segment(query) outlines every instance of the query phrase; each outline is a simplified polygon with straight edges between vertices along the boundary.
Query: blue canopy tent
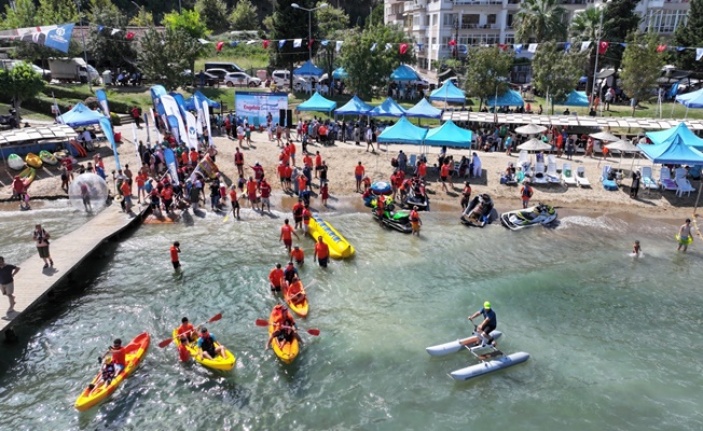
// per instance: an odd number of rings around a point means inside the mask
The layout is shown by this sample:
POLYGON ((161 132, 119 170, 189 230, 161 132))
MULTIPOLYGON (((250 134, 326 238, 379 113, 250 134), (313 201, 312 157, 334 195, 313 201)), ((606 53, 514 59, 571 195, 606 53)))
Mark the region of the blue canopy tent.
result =
POLYGON ((369 112, 375 108, 367 104, 355 95, 355 96, 344 105, 335 111, 335 115, 368 115, 369 112))
POLYGON ((424 141, 425 145, 432 146, 445 146, 461 148, 471 148, 472 134, 471 130, 464 129, 458 126, 453 121, 449 120, 442 125, 442 126, 430 129, 427 134, 424 141))
POLYGON ((703 150, 703 140, 692 132, 682 121, 679 125, 673 128, 661 131, 653 132, 647 132, 646 135, 653 143, 655 145, 670 143, 678 139, 679 139, 688 146, 693 147, 700 151, 703 150))
POLYGON ((495 96, 491 97, 485 102, 487 106, 499 106, 497 107, 506 106, 524 106, 524 101, 520 94, 516 91, 512 90, 509 90, 502 95, 499 95, 497 99, 497 104, 495 96))
POLYGON ((101 118, 105 118, 103 115, 96 111, 90 109, 80 102, 69 111, 58 117, 60 122, 74 128, 89 125, 98 124, 101 118))
POLYGON ((703 89, 701 89, 696 91, 676 96, 675 100, 688 108, 698 109, 703 108, 703 89))
MULTIPOLYGON (((645 156, 654 163, 663 164, 678 164, 703 165, 703 153, 685 143, 681 134, 674 134, 659 144, 650 145, 646 144, 638 144, 637 146, 645 156)), ((654 132, 658 134, 663 132, 654 132)), ((648 137, 651 134, 647 133, 648 137)))
POLYGON ((207 102, 207 103, 210 108, 219 109, 220 107, 220 103, 212 100, 208 98, 203 94, 197 90, 191 98, 185 99, 184 104, 185 108, 190 111, 197 110, 196 105, 196 100, 200 100, 199 104, 203 101, 207 102))
POLYGON ((324 97, 317 92, 315 92, 309 99, 299 105, 296 109, 298 111, 310 111, 325 112, 329 112, 333 111, 336 107, 337 103, 324 97))
POLYGON ((378 142, 388 144, 392 143, 401 144, 409 144, 422 145, 428 129, 413 125, 406 117, 402 117, 396 124, 383 130, 383 131, 378 137, 378 142))
POLYGON ((396 103, 391 97, 385 99, 382 104, 369 111, 368 115, 375 117, 400 117, 405 115, 405 109, 396 103))
POLYGON ((429 99, 431 101, 442 101, 450 103, 466 103, 466 98, 465 93, 461 89, 457 88, 451 80, 447 80, 441 87, 431 92, 429 99))
POLYGON ((586 91, 580 91, 572 90, 572 91, 567 98, 563 103, 557 102, 557 104, 566 106, 589 107, 589 100, 585 92, 586 91))
POLYGON ((343 67, 342 67, 335 69, 332 74, 333 79, 339 80, 348 79, 348 74, 343 67))
POLYGON ((421 79, 413 69, 406 65, 401 65, 393 71, 390 76, 390 81, 413 81, 421 79))
POLYGON ((439 109, 431 105, 427 100, 428 99, 422 98, 417 104, 410 108, 405 111, 406 117, 421 118, 441 118, 442 110, 439 109))
POLYGON ((313 76, 318 77, 322 76, 324 73, 323 69, 316 66, 309 60, 293 71, 293 75, 313 76))

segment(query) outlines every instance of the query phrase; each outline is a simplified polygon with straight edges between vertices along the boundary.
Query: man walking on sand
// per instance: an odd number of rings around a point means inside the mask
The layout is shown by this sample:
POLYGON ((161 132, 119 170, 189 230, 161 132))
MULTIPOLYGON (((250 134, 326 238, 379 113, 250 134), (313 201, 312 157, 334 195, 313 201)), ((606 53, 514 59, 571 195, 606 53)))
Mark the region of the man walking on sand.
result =
POLYGON ((4 258, 0 256, 0 289, 3 295, 8 297, 10 306, 7 312, 8 314, 14 311, 15 302, 14 291, 14 277, 20 269, 20 268, 13 265, 5 264, 4 258))

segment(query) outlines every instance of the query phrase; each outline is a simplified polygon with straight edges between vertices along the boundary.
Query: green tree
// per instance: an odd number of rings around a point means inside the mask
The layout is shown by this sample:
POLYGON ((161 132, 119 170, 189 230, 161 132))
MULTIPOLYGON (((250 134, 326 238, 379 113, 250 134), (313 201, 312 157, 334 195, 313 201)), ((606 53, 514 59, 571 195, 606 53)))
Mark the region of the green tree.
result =
POLYGON ((560 0, 526 0, 520 4, 520 8, 516 15, 516 28, 515 37, 516 41, 524 43, 532 42, 561 41, 565 40, 567 34, 566 19, 566 11, 561 5, 560 0))
POLYGON ((218 33, 228 30, 229 26, 228 17, 228 11, 227 4, 222 0, 197 0, 195 4, 195 9, 200 15, 205 22, 206 27, 213 32, 218 33))
MULTIPOLYGON (((622 89, 630 98, 634 98, 638 101, 643 101, 650 100, 657 93, 652 90, 657 89, 657 82, 664 64, 664 55, 656 51, 660 43, 658 36, 651 34, 644 35, 640 34, 634 34, 629 39, 622 58, 622 71, 620 75, 622 89)), ((632 116, 636 114, 633 106, 632 116)))
POLYGON ((602 12, 600 8, 590 7, 574 16, 569 29, 573 41, 577 43, 591 41, 590 47, 588 51, 588 57, 587 66, 585 70, 587 78, 586 89, 586 93, 589 95, 593 88, 593 80, 597 47, 597 41, 599 32, 601 16, 602 12))
POLYGON ((99 33, 91 31, 88 48, 97 65, 103 67, 123 67, 135 63, 136 59, 136 52, 134 49, 134 42, 125 39, 125 28, 127 24, 128 17, 114 5, 111 0, 90 0, 90 8, 89 21, 94 26, 102 25, 109 28, 99 33), (123 31, 113 36, 111 33, 111 28, 115 28, 123 30, 123 31))
POLYGON ((23 101, 35 97, 44 87, 44 82, 41 75, 34 70, 29 63, 21 63, 8 70, 4 69, 0 69, 0 93, 11 96, 14 102, 14 106, 18 112, 23 101))
MULTIPOLYGON (((674 36, 674 41, 677 46, 692 47, 699 47, 703 46, 703 0, 691 0, 688 20, 685 25, 679 25, 676 30, 674 36)), ((703 62, 695 60, 696 52, 694 49, 687 49, 678 53, 676 57, 676 65, 683 69, 699 72, 703 72, 703 62)))
POLYGON ((345 13, 343 9, 330 6, 323 8, 319 9, 314 12, 318 23, 319 35, 322 39, 329 39, 333 37, 336 32, 349 28, 349 16, 345 13))
POLYGON ((359 97, 369 99, 373 94, 373 86, 383 87, 387 82, 392 71, 402 63, 411 64, 415 62, 415 55, 413 49, 413 41, 400 29, 395 27, 382 25, 375 25, 369 28, 358 29, 348 35, 344 42, 341 52, 340 62, 350 77, 346 81, 350 89, 357 93, 359 97), (401 55, 398 48, 400 43, 408 43, 408 49, 406 54, 401 55), (386 43, 392 44, 390 49, 386 49, 386 43), (376 47, 372 52, 370 48, 376 43, 376 47))
MULTIPOLYGON (((252 30, 257 30, 260 28, 257 13, 257 7, 253 5, 250 0, 239 0, 229 16, 229 21, 232 29, 239 31, 252 30)), ((266 17, 272 19, 271 15, 266 17)))
MULTIPOLYGON (((291 7, 291 0, 276 0, 272 22, 272 27, 269 31, 270 40, 287 40, 283 47, 279 47, 277 43, 273 43, 271 48, 271 61, 274 66, 286 68, 292 70, 295 63, 305 61, 309 58, 307 42, 309 15, 307 11, 291 7), (302 38, 304 42, 300 48, 295 48, 290 40, 302 38)), ((315 14, 310 14, 312 40, 319 41, 317 20, 315 14)), ((305 8, 311 9, 315 6, 312 0, 301 0, 296 3, 305 8)), ((317 44, 313 44, 311 48, 311 55, 315 56, 317 44)), ((292 87, 292 73, 290 86, 292 87)))
POLYGON ((609 46, 606 55, 602 57, 603 64, 611 67, 616 71, 620 68, 624 49, 619 42, 625 42, 629 35, 638 31, 641 17, 634 11, 640 0, 612 0, 607 3, 604 10, 603 33, 603 39, 609 42, 609 46))
POLYGON ((472 96, 480 98, 479 108, 486 99, 496 94, 501 95, 505 93, 509 88, 507 81, 508 76, 512 68, 513 56, 512 52, 503 51, 497 47, 481 47, 470 49, 467 71, 464 84, 465 90, 472 96))
POLYGON ((142 5, 139 8, 138 12, 135 16, 130 19, 129 24, 134 26, 145 27, 151 27, 155 25, 154 16, 152 12, 142 5))
POLYGON ((587 55, 587 52, 580 53, 575 50, 570 52, 565 52, 559 49, 555 43, 551 42, 547 42, 540 45, 538 50, 534 56, 532 62, 533 83, 536 89, 543 94, 549 94, 553 105, 555 101, 561 101, 565 99, 571 91, 575 89, 579 79, 582 74, 587 55))
POLYGON ((200 14, 197 10, 184 10, 181 13, 173 12, 166 14, 163 21, 165 28, 173 30, 182 30, 194 39, 203 38, 209 35, 210 32, 200 14))
POLYGON ((367 26, 380 25, 384 25, 384 4, 385 3, 381 2, 372 7, 371 13, 367 19, 367 26))
POLYGON ((154 81, 161 82, 168 90, 174 90, 193 79, 184 75, 183 70, 192 69, 195 61, 201 53, 203 45, 183 29, 166 28, 162 33, 151 27, 140 40, 139 60, 140 66, 147 77, 154 81))

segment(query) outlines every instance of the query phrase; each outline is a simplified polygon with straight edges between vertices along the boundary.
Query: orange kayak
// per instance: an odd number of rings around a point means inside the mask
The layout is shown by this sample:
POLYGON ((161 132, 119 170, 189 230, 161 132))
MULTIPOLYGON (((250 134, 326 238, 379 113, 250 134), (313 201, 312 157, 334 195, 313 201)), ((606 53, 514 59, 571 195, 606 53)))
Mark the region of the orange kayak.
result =
POLYGON ((96 377, 92 380, 90 385, 84 389, 78 398, 75 403, 75 408, 80 411, 85 411, 93 407, 101 402, 111 395, 123 381, 127 377, 133 373, 145 355, 150 342, 150 335, 145 332, 138 335, 125 347, 126 351, 126 364, 125 368, 115 375, 110 384, 100 380, 101 374, 100 370, 96 377))

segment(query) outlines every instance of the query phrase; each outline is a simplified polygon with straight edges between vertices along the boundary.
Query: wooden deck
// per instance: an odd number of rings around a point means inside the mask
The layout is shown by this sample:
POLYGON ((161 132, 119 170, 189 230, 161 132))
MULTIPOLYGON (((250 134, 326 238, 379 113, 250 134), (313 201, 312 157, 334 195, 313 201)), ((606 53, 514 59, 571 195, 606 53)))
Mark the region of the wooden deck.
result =
MULTIPOLYGON (((144 207, 136 216, 129 216, 120 211, 119 205, 110 205, 78 229, 59 238, 51 240, 50 250, 54 263, 54 268, 43 269, 43 260, 35 253, 32 257, 21 263, 9 262, 21 268, 14 280, 16 304, 15 311, 6 316, 5 312, 8 302, 6 297, 0 298, 0 316, 0 334, 12 328, 13 322, 17 321, 23 314, 31 310, 32 306, 41 301, 53 288, 61 283, 89 256, 106 241, 135 224, 141 223, 148 207, 144 207)), ((7 333, 8 339, 15 334, 7 333)), ((134 210, 141 210, 138 206, 134 210)))

